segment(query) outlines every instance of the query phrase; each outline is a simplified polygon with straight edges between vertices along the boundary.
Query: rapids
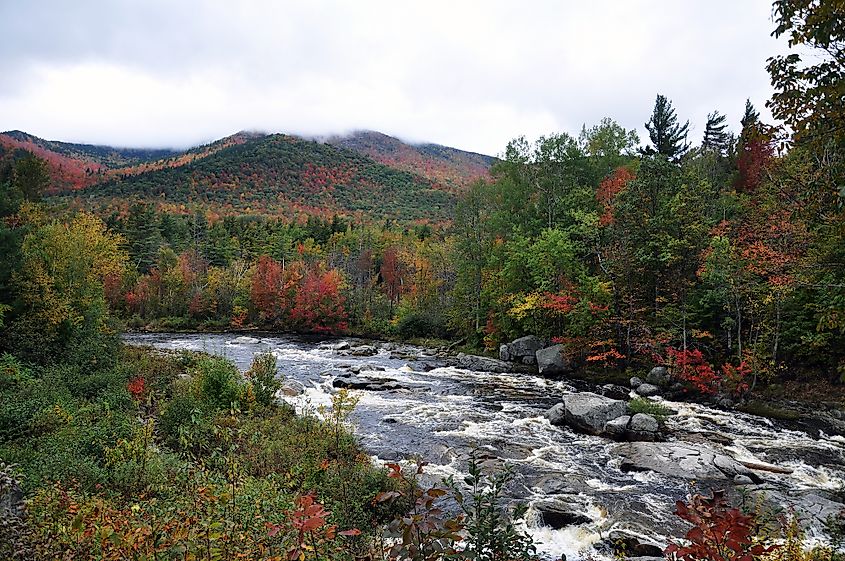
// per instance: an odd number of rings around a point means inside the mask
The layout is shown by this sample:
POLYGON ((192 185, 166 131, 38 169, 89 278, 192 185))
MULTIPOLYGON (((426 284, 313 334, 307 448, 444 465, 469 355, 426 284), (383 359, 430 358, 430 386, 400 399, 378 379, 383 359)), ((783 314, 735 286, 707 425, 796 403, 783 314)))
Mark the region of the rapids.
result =
MULTIPOLYGON (((386 391, 357 391, 360 400, 353 416, 355 433, 376 462, 404 461, 418 456, 429 463, 425 470, 432 478, 453 475, 461 481, 470 449, 476 447, 487 465, 507 463, 517 473, 508 496, 529 506, 528 528, 541 552, 550 559, 612 559, 612 555, 596 545, 621 532, 664 547, 669 537, 682 535, 685 526, 673 514, 675 500, 684 498, 690 490, 687 481, 650 472, 622 472, 620 457, 613 452, 617 444, 604 438, 577 434, 567 428, 552 426, 542 415, 564 394, 577 391, 572 382, 522 374, 499 374, 469 371, 451 366, 426 348, 370 342, 377 352, 371 356, 352 356, 340 348, 363 343, 352 339, 324 341, 287 336, 219 334, 126 334, 127 343, 167 349, 203 351, 226 357, 245 370, 257 352, 272 351, 278 359, 279 372, 306 388, 300 396, 284 398, 301 412, 314 412, 330 403, 334 379, 353 368, 368 379, 387 378, 401 387, 386 391), (543 513, 551 510, 572 515, 577 523, 557 529, 543 525, 543 513)), ((841 502, 845 481, 845 438, 826 431, 700 405, 665 401, 678 414, 667 419, 667 428, 674 439, 724 442, 724 449, 736 459, 768 462, 793 469, 791 474, 760 473, 766 488, 784 506, 805 504, 816 496, 841 502)), ((821 523, 809 519, 810 537, 817 536, 821 523)))

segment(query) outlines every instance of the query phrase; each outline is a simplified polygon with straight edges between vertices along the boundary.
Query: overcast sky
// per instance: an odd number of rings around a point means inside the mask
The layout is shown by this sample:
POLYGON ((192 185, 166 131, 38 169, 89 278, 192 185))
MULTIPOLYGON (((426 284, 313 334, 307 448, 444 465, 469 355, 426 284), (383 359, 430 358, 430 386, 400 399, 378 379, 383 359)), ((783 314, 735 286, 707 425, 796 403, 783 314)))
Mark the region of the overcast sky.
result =
POLYGON ((771 38, 771 0, 482 1, 252 1, 74 1, 0 0, 0 130, 20 129, 50 139, 129 146, 183 147, 213 140, 243 129, 320 135, 365 127, 413 141, 428 141, 498 155, 510 138, 564 131, 574 133, 606 116, 642 133, 658 91, 671 99, 681 120, 691 119, 692 139, 698 143, 707 113, 718 108, 736 129, 747 97, 761 110, 771 91, 764 67, 766 58, 785 49, 784 42, 771 38))

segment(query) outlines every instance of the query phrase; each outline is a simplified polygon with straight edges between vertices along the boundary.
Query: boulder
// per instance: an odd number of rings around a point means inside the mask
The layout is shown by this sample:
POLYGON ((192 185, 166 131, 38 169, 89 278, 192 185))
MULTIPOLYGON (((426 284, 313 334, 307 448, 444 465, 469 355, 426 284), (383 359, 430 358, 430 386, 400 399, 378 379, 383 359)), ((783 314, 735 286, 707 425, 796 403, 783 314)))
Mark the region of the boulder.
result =
POLYGON ((660 388, 657 386, 650 383, 643 383, 637 387, 635 391, 639 395, 643 397, 647 397, 654 396, 660 393, 660 388))
POLYGON ((604 434, 609 437, 614 439, 621 440, 625 439, 628 427, 631 417, 627 415, 623 415, 606 423, 604 430, 604 434))
POLYGON ((641 385, 644 383, 642 379, 638 377, 633 377, 631 378, 630 379, 629 384, 632 389, 636 389, 641 385))
POLYGON ((654 471, 668 476, 691 480, 731 480, 737 475, 745 475, 754 480, 760 481, 758 477, 735 460, 706 445, 675 442, 662 443, 652 442, 633 442, 617 446, 616 451, 623 459, 621 466, 622 471, 654 471))
POLYGON ((646 382, 653 385, 658 386, 662 386, 667 385, 670 381, 668 370, 667 368, 662 366, 652 368, 646 378, 646 382))
POLYGON ((523 356, 521 360, 522 364, 530 366, 536 365, 536 356, 532 355, 533 356, 523 356))
POLYGON ((633 558, 658 559, 664 559, 663 554, 663 548, 656 544, 642 541, 637 537, 618 530, 614 530, 609 533, 605 543, 608 548, 618 557, 629 559, 633 558))
POLYGON ((627 405, 624 401, 612 399, 588 392, 565 395, 563 401, 565 424, 578 431, 594 435, 599 435, 603 433, 607 423, 625 414, 627 405))
POLYGON ((348 352, 348 354, 354 356, 371 356, 377 354, 377 350, 374 346, 368 345, 361 345, 351 348, 348 352))
POLYGON ((630 390, 623 386, 612 384, 605 384, 599 388, 597 393, 606 397, 609 397, 613 399, 627 400, 630 395, 630 390))
POLYGON ((572 511, 575 509, 568 509, 556 504, 541 504, 536 506, 541 518, 543 525, 559 530, 569 526, 574 526, 592 523, 591 519, 585 515, 572 511))
POLYGON ((295 380, 286 380, 283 384, 280 390, 281 395, 285 396, 292 397, 298 396, 304 393, 305 389, 303 384, 295 380))
POLYGON ((754 483, 751 478, 745 475, 734 475, 733 481, 735 485, 749 485, 754 483))
POLYGON ((499 356, 500 360, 507 361, 513 360, 510 353, 510 346, 507 344, 501 344, 499 350, 499 356))
POLYGON ((508 345, 510 353, 512 357, 520 358, 528 356, 534 356, 539 349, 543 348, 543 343, 537 336, 529 335, 517 339, 513 341, 508 345))
POLYGON ((535 355, 539 373, 541 375, 557 375, 569 373, 574 370, 573 362, 563 356, 563 345, 559 344, 553 346, 538 350, 535 355))
POLYGON ((544 417, 548 419, 552 425, 558 426, 565 424, 565 409, 563 403, 558 403, 552 407, 544 413, 544 417))
POLYGON ((660 439, 659 424, 657 420, 651 415, 640 413, 636 413, 631 419, 627 433, 628 440, 633 441, 654 441, 660 439))

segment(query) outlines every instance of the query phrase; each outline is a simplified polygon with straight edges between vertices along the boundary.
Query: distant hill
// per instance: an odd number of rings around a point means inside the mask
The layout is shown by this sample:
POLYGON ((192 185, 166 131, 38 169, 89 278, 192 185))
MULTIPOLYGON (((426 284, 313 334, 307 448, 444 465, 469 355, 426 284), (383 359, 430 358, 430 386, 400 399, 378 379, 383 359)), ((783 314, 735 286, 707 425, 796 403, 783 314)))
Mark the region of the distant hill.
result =
POLYGON ((489 169, 496 159, 489 156, 434 144, 410 144, 393 137, 374 131, 357 131, 349 135, 329 137, 326 141, 333 145, 351 149, 368 156, 379 162, 392 167, 420 175, 440 184, 447 189, 459 191, 476 179, 489 177, 489 169))
POLYGON ((335 213, 382 219, 442 221, 451 217, 456 195, 475 179, 486 177, 495 158, 433 144, 413 145, 380 133, 367 131, 315 141, 289 135, 242 132, 185 151, 121 148, 45 140, 20 131, 0 132, 0 150, 25 150, 47 160, 53 181, 49 193, 91 208, 119 210, 131 200, 148 201, 180 211, 203 206, 223 214, 241 213, 330 215, 335 213))
POLYGON ((379 219, 416 220, 444 220, 451 216, 456 196, 431 180, 409 172, 391 168, 355 151, 333 145, 286 135, 275 134, 265 136, 253 135, 213 150, 200 150, 196 158, 189 151, 171 159, 171 165, 143 164, 156 168, 142 171, 132 168, 112 171, 108 179, 69 195, 86 206, 116 207, 130 200, 144 200, 177 207, 200 205, 222 213, 257 213, 293 216, 297 213, 328 215, 335 213, 356 215, 379 219))

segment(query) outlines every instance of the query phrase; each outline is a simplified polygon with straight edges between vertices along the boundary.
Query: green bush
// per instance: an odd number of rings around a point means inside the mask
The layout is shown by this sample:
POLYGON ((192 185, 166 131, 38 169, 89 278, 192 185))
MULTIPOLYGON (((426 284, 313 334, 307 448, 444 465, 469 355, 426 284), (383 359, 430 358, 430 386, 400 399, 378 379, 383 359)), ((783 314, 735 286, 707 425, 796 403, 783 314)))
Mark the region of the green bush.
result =
POLYGON ((268 406, 274 401, 276 393, 282 388, 282 378, 277 375, 277 360, 275 356, 272 352, 265 352, 256 355, 253 359, 250 369, 246 372, 245 376, 251 383, 256 402, 261 405, 268 406))
POLYGON ((241 384, 242 376, 234 364, 227 360, 219 357, 204 356, 198 360, 192 371, 195 386, 199 398, 213 410, 226 410, 238 405, 242 390, 241 384))
POLYGON ((628 404, 628 409, 631 414, 641 413, 651 415, 660 421, 663 421, 668 416, 675 414, 676 412, 669 408, 661 404, 645 398, 638 397, 631 400, 628 404))

